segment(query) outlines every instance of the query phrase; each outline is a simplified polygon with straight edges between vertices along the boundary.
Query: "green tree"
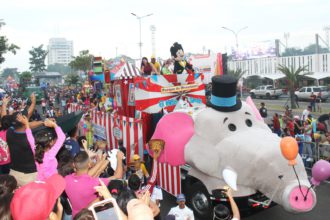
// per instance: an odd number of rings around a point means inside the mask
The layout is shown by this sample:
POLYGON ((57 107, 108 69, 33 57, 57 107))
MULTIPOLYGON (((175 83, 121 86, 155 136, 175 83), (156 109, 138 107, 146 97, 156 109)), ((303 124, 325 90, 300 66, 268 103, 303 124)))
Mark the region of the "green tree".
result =
MULTIPOLYGON (((9 43, 7 38, 5 37, 7 36, 1 36, 0 34, 0 64, 4 62, 5 60, 4 56, 2 56, 8 52, 12 52, 10 53, 16 54, 16 52, 19 48, 20 49, 17 45, 9 43)), ((0 21, 0 30, 2 26, 5 25, 5 24, 1 18, 0 21)))
POLYGON ((58 72, 62 74, 68 74, 72 71, 71 70, 70 66, 65 66, 67 65, 61 64, 56 63, 54 64, 48 65, 47 67, 47 71, 50 72, 58 72))
POLYGON ((19 76, 19 82, 21 86, 25 88, 26 86, 27 85, 31 83, 32 77, 32 73, 28 71, 26 71, 22 72, 19 76))
POLYGON ((80 78, 78 74, 68 74, 65 79, 66 84, 70 86, 73 85, 75 85, 75 87, 78 83, 79 85, 80 78))
POLYGON ((45 59, 46 58, 48 51, 43 49, 43 45, 39 45, 41 46, 34 48, 33 46, 32 48, 29 52, 31 56, 30 59, 30 70, 35 73, 38 72, 42 72, 46 70, 45 59))
POLYGON ((289 96, 292 110, 293 109, 296 109, 295 94, 295 90, 298 86, 298 82, 299 78, 300 77, 304 75, 310 74, 309 72, 305 73, 303 72, 307 71, 307 66, 299 67, 297 69, 292 66, 288 67, 289 66, 280 65, 279 63, 278 68, 278 70, 284 74, 286 78, 289 92, 289 96))
POLYGON ((89 54, 89 50, 82 50, 84 51, 80 51, 79 56, 75 57, 73 57, 74 59, 69 64, 70 67, 75 70, 80 71, 78 70, 85 72, 85 73, 90 69, 91 69, 92 62, 93 58, 93 55, 89 54))
POLYGON ((246 70, 243 70, 239 68, 235 70, 228 70, 228 73, 226 74, 233 76, 236 80, 240 80, 246 72, 246 70))
POLYGON ((18 75, 18 73, 17 68, 7 68, 3 69, 3 71, 1 75, 3 79, 7 79, 8 76, 10 76, 14 78, 18 75))

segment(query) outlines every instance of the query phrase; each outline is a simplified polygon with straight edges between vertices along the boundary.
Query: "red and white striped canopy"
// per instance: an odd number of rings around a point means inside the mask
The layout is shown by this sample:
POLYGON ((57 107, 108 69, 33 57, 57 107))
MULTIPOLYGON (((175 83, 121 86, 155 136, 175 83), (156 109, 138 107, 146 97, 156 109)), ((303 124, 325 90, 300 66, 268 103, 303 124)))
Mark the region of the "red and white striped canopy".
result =
POLYGON ((113 79, 115 80, 122 79, 130 79, 138 76, 142 76, 141 75, 140 71, 134 64, 123 62, 117 66, 114 71, 110 71, 115 74, 113 79))

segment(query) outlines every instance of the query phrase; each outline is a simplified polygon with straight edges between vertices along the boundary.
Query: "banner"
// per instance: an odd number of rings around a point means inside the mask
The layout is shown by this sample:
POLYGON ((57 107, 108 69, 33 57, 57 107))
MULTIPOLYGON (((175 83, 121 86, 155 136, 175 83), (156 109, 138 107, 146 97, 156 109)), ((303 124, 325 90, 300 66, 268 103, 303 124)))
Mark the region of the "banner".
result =
POLYGON ((97 140, 105 140, 105 141, 107 140, 106 131, 105 127, 99 125, 94 123, 92 123, 94 136, 97 140))
POLYGON ((121 107, 123 106, 122 103, 122 98, 121 89, 120 85, 115 85, 115 95, 117 107, 121 107))
POLYGON ((204 76, 203 83, 206 84, 210 83, 211 82, 211 78, 214 76, 217 71, 218 59, 217 60, 218 55, 216 54, 208 54, 204 55, 193 55, 189 57, 189 63, 191 63, 192 64, 195 71, 195 72, 200 73, 202 73, 204 76))
POLYGON ((173 74, 171 75, 154 75, 151 77, 146 79, 144 78, 139 78, 135 80, 135 98, 136 110, 145 112, 151 114, 158 113, 164 109, 164 110, 168 112, 172 112, 176 107, 176 106, 180 107, 182 103, 186 103, 185 105, 189 107, 200 107, 204 106, 206 102, 205 93, 205 88, 202 82, 203 74, 173 74))
POLYGON ((135 106, 135 98, 134 89, 135 91, 134 87, 134 83, 129 83, 129 87, 128 98, 128 106, 135 106))

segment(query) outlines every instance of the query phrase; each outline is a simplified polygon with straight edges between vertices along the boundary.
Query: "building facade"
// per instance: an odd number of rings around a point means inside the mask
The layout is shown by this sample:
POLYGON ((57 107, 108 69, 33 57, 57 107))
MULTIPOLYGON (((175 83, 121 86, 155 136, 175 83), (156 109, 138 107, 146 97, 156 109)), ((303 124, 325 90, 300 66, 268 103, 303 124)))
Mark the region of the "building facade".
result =
POLYGON ((55 63, 60 64, 67 65, 72 61, 73 53, 73 41, 69 41, 64 38, 52 38, 49 40, 48 51, 48 65, 57 64, 55 63))

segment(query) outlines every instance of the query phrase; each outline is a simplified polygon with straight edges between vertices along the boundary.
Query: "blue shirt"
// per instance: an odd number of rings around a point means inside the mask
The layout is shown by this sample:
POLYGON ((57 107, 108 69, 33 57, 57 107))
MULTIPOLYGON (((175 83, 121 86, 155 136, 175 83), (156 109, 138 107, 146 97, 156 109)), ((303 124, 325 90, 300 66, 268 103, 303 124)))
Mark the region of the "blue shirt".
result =
POLYGON ((77 141, 76 141, 71 138, 67 140, 64 143, 65 148, 69 151, 72 157, 73 157, 78 153, 80 152, 80 147, 77 141))

